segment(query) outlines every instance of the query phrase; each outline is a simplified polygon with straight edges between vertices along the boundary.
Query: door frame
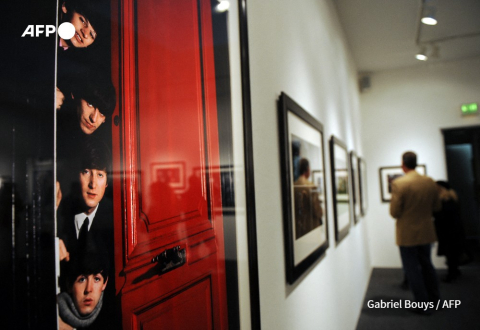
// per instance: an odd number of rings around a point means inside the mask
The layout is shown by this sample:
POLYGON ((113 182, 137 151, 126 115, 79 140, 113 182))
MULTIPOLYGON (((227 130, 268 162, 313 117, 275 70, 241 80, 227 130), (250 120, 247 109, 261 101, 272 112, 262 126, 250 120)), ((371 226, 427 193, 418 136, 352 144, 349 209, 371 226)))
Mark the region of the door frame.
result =
MULTIPOLYGON (((476 201, 477 217, 480 222, 480 125, 475 125, 473 126, 469 126, 449 128, 441 129, 444 142, 445 158, 446 170, 448 179, 450 180, 447 155, 447 146, 465 144, 471 145, 472 149, 472 168, 474 179, 475 203, 476 201)), ((464 216, 462 214, 462 220, 465 225, 466 222, 464 216)), ((478 240, 480 237, 478 234, 475 238, 478 240)), ((451 187, 455 187, 454 183, 451 187)))

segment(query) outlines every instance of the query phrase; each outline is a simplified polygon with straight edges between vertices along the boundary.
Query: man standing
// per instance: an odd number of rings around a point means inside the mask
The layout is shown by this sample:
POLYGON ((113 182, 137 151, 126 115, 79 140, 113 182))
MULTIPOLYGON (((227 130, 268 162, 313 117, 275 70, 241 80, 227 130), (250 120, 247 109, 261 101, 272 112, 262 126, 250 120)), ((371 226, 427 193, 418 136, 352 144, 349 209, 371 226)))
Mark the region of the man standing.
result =
POLYGON ((433 212, 439 210, 441 206, 435 182, 431 178, 418 174, 415 170, 417 163, 416 153, 411 152, 405 152, 402 157, 402 168, 406 175, 396 179, 392 183, 392 196, 390 206, 390 213, 396 220, 396 242, 399 247, 404 270, 415 298, 416 302, 431 302, 439 299, 438 279, 431 261, 431 244, 436 241, 436 237, 433 219, 433 212))

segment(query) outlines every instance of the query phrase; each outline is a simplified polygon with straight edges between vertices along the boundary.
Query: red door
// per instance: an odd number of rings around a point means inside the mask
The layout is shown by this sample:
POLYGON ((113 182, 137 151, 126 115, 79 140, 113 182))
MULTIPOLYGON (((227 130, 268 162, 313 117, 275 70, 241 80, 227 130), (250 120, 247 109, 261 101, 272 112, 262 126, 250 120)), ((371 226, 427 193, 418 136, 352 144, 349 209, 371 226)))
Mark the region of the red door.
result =
POLYGON ((218 131, 210 0, 118 0, 113 2, 113 30, 112 55, 114 78, 120 95, 113 132, 114 174, 115 259, 116 288, 120 298, 124 329, 227 329, 227 319, 222 208, 220 188, 220 172, 211 169, 218 168, 219 160, 218 131))

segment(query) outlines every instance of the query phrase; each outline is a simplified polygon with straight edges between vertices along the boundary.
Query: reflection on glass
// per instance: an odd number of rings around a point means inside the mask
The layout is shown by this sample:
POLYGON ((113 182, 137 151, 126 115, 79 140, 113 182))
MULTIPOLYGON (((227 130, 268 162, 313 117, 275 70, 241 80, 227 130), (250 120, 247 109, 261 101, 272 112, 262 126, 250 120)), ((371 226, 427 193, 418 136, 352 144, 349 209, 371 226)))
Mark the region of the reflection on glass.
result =
POLYGON ((301 158, 298 164, 298 171, 300 175, 294 183, 294 194, 295 216, 295 226, 296 240, 307 233, 323 224, 323 212, 319 195, 318 186, 316 185, 309 179, 311 174, 310 163, 307 158, 301 158))
POLYGON ((317 260, 323 255, 328 247, 328 237, 326 215, 327 214, 325 192, 323 130, 323 125, 314 118, 286 94, 281 93, 279 103, 281 112, 280 121, 280 139, 282 146, 282 164, 284 212, 286 259, 286 273, 288 283, 292 284, 317 260))

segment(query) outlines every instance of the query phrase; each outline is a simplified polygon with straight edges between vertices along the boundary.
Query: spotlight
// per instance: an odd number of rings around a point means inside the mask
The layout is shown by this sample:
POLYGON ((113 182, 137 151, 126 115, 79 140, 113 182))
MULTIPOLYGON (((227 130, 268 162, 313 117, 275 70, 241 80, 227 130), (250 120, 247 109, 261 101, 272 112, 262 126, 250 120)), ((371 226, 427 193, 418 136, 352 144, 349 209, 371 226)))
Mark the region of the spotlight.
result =
POLYGON ((425 6, 423 12, 421 20, 421 22, 427 25, 436 25, 437 23, 435 16, 436 9, 434 7, 430 6, 425 6))
POLYGON ((224 12, 228 10, 230 6, 230 4, 228 0, 218 0, 219 3, 217 4, 216 8, 217 12, 224 12))
POLYGON ((425 47, 421 47, 423 48, 415 55, 416 59, 423 61, 426 61, 428 58, 426 54, 426 49, 425 47))

